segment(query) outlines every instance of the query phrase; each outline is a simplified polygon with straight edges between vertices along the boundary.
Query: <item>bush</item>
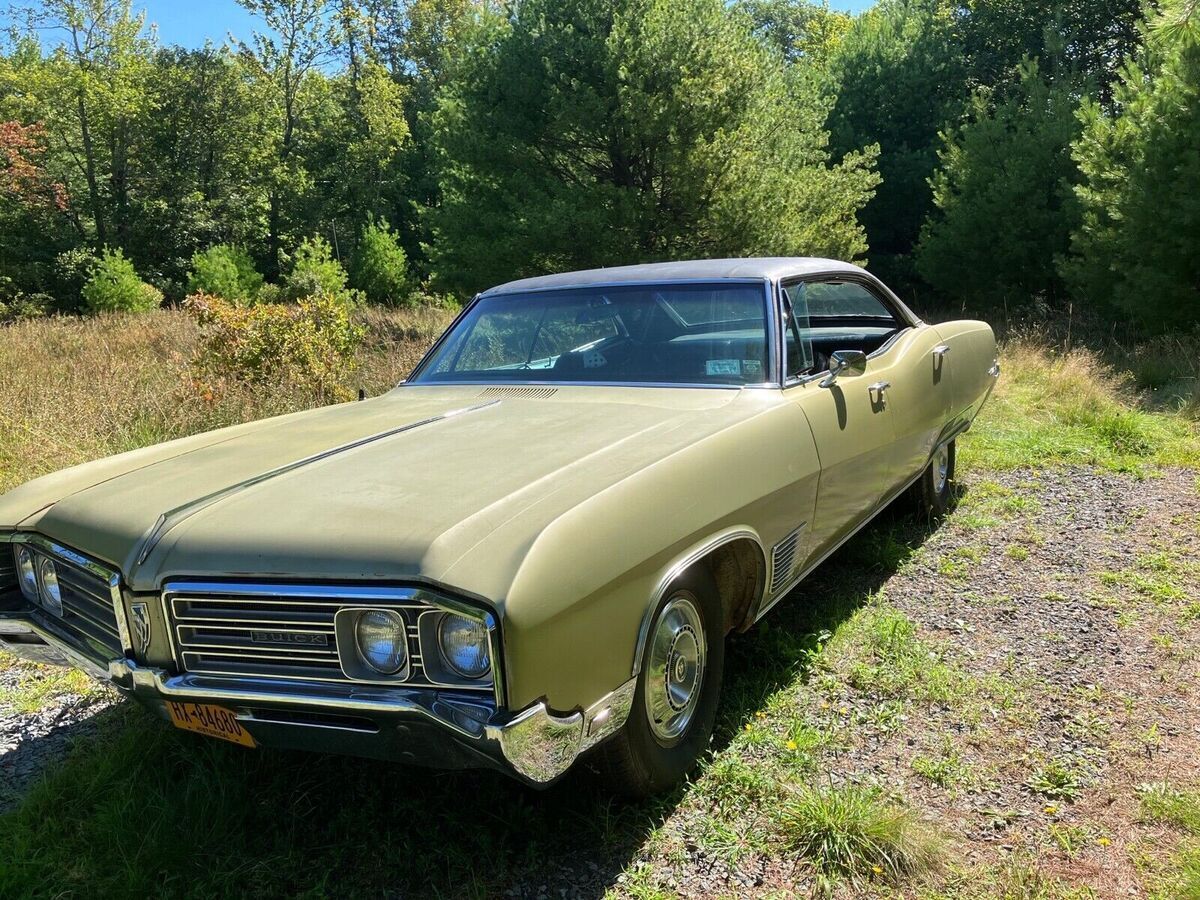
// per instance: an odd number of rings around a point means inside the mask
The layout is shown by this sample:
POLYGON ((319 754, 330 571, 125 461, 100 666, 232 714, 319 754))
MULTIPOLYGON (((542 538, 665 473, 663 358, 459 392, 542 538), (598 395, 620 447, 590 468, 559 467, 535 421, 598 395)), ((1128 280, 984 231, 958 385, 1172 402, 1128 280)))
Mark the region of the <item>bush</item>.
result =
POLYGON ((397 236, 382 218, 377 221, 368 221, 362 232, 354 263, 354 286, 363 292, 369 302, 392 306, 409 305, 410 292, 407 279, 407 263, 406 254, 399 244, 397 236))
POLYGON ((189 294, 203 293, 215 296, 244 306, 255 301, 263 285, 263 278, 256 269, 248 253, 241 249, 221 243, 196 254, 192 257, 192 268, 189 274, 187 289, 189 294))
POLYGON ((158 289, 142 281, 138 276, 132 264, 119 249, 113 250, 105 249, 91 268, 90 274, 82 290, 82 297, 88 309, 93 312, 116 311, 145 311, 157 308, 164 298, 158 289))
POLYGON ((292 268, 282 285, 281 300, 294 302, 314 297, 330 298, 341 303, 352 303, 357 301, 357 293, 347 288, 348 274, 340 262, 333 258, 331 246, 322 237, 316 236, 301 243, 294 256, 292 268))
POLYGON ((198 351, 197 364, 203 375, 218 382, 231 381, 252 384, 280 384, 305 386, 330 399, 350 399, 350 392, 342 384, 342 377, 352 365, 351 357, 362 341, 364 330, 351 321, 347 304, 327 293, 303 299, 297 305, 261 304, 251 307, 238 307, 219 298, 204 294, 193 295, 185 301, 185 309, 196 318, 204 331, 198 351))

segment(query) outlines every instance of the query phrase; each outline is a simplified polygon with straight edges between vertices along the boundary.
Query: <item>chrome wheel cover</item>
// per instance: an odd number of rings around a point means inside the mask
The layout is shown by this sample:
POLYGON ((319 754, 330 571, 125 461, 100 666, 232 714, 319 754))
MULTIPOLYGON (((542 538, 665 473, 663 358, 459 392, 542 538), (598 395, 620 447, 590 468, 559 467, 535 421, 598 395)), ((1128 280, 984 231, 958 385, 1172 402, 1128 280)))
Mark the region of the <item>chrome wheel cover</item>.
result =
POLYGON ((932 463, 933 471, 935 493, 941 494, 945 488, 948 476, 949 460, 949 453, 948 444, 943 444, 935 451, 932 463))
POLYGON ((645 708, 651 730, 661 743, 670 744, 680 739, 691 723, 703 689, 706 649, 702 620, 698 609, 690 595, 681 593, 672 597, 659 613, 652 630, 644 687, 645 708))

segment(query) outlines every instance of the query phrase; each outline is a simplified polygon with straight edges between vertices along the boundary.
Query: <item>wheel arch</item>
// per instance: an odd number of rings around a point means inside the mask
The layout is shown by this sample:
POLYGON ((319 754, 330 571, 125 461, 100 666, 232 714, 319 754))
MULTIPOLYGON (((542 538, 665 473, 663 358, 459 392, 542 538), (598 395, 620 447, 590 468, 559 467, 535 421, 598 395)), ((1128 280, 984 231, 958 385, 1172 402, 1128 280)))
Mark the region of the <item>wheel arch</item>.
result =
POLYGON ((744 630, 752 621, 752 614, 765 590, 767 574, 767 556, 761 538, 755 530, 747 526, 733 526, 705 539, 675 558, 662 572, 646 606, 639 626, 632 671, 633 678, 639 676, 653 615, 674 582, 683 574, 696 566, 704 566, 712 576, 724 611, 723 634, 733 630, 744 630))

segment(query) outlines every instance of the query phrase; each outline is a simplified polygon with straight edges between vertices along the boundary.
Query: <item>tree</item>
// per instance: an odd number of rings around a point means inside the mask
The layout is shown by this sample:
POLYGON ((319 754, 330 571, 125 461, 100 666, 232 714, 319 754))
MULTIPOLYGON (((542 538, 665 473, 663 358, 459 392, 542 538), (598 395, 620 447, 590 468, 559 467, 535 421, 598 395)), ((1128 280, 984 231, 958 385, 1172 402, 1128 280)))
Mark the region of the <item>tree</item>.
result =
POLYGON ((505 23, 483 21, 439 100, 436 127, 443 200, 430 214, 435 271, 445 285, 467 291, 511 277, 559 269, 694 256, 808 254, 857 259, 867 250, 856 216, 877 182, 871 148, 832 165, 821 125, 827 108, 811 81, 786 73, 782 61, 749 33, 742 20, 718 0, 526 0, 505 23))
POLYGON ((965 124, 944 134, 939 168, 930 181, 936 211, 925 224, 917 251, 917 267, 925 280, 943 294, 982 310, 1011 309, 1041 300, 1053 302, 1064 294, 1056 269, 1056 258, 1066 251, 1075 216, 1072 188, 1078 177, 1069 148, 1081 129, 1075 115, 1077 94, 1065 85, 1049 85, 1034 62, 1028 61, 1021 66, 1018 86, 995 99, 992 91, 980 90, 973 99, 970 118, 965 124))
POLYGON ((362 291, 370 302, 392 306, 402 304, 410 293, 407 276, 407 258, 395 235, 385 220, 368 220, 362 232, 355 255, 352 275, 354 287, 362 291))
POLYGON ((145 81, 154 44, 144 31, 144 14, 134 15, 130 0, 40 0, 40 5, 28 14, 28 39, 15 55, 6 75, 9 112, 22 121, 45 123, 53 177, 65 186, 69 212, 81 238, 120 244, 125 240, 130 222, 130 197, 135 161, 130 151, 139 127, 150 114, 145 81), (45 58, 39 53, 36 35, 39 31, 60 36, 60 42, 45 58))
POLYGON ((263 278, 254 267, 253 262, 244 250, 226 245, 216 245, 194 255, 187 289, 189 294, 203 293, 215 296, 238 305, 248 305, 256 299, 263 285, 263 278))
POLYGON ((1105 104, 1111 99, 1111 85, 1124 61, 1139 45, 1138 25, 1141 19, 1144 0, 967 0, 959 5, 957 14, 965 59, 969 60, 972 85, 993 86, 1017 80, 1020 61, 1027 57, 1040 59, 1043 75, 1052 81, 1062 78, 1090 83, 1090 88, 1105 104))
POLYGON ((131 204, 133 215, 125 245, 145 272, 154 272, 174 297, 181 294, 194 254, 215 244, 232 244, 262 253, 266 232, 274 146, 263 138, 272 124, 270 95, 242 60, 228 49, 208 46, 197 50, 165 49, 156 54, 147 78, 147 91, 156 114, 140 127, 134 147, 138 168, 131 204))
POLYGON ((1076 191, 1083 210, 1080 225, 1072 237, 1070 255, 1062 264, 1063 275, 1079 298, 1112 308, 1154 330, 1192 326, 1200 321, 1200 145, 1200 17, 1193 3, 1176 0, 1165 4, 1143 52, 1123 70, 1114 90, 1116 112, 1110 115, 1096 102, 1086 102, 1081 111, 1082 133, 1072 150, 1084 178, 1076 191))
POLYGON ((252 45, 241 45, 241 57, 254 70, 270 90, 277 115, 271 129, 264 135, 271 143, 274 158, 270 173, 267 220, 267 266, 269 275, 277 275, 294 209, 289 208, 289 201, 311 189, 311 177, 299 152, 302 123, 314 104, 312 91, 307 90, 310 77, 319 79, 321 66, 332 58, 339 41, 338 25, 334 20, 330 0, 238 0, 239 4, 264 20, 268 32, 255 34, 252 45))
POLYGON ((835 98, 828 122, 834 154, 872 143, 880 144, 879 169, 883 182, 861 216, 872 252, 872 267, 897 288, 912 282, 914 276, 908 256, 919 236, 921 226, 933 205, 928 179, 937 165, 938 135, 945 126, 959 120, 968 97, 966 62, 962 55, 952 10, 941 0, 882 0, 880 5, 859 16, 833 54, 829 64, 830 80, 835 98))
POLYGON ((105 249, 94 265, 82 292, 83 299, 91 312, 108 312, 121 311, 140 312, 155 309, 162 303, 163 295, 159 290, 139 278, 133 265, 119 249, 105 249))
POLYGON ((823 66, 851 27, 854 19, 847 13, 831 10, 827 0, 818 4, 807 0, 740 0, 739 6, 750 18, 754 32, 770 46, 778 50, 787 62, 794 63, 802 61, 823 66))

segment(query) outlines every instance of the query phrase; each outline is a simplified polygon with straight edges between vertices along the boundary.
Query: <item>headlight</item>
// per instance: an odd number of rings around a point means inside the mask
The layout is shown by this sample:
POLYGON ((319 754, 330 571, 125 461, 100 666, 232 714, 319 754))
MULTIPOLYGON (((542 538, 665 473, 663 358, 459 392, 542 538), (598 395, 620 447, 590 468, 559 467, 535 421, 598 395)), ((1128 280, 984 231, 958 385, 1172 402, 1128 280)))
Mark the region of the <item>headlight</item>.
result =
POLYGON ((482 622, 447 613, 442 619, 438 627, 438 640, 440 652, 447 665, 464 678, 479 679, 487 673, 490 665, 487 630, 482 622))
POLYGON ((58 582, 55 564, 51 559, 43 557, 39 561, 38 566, 41 584, 40 595, 43 606, 50 611, 59 616, 63 616, 63 611, 61 590, 58 582))
POLYGON ((37 577, 34 565, 33 555, 26 546, 16 545, 15 550, 15 558, 18 572, 20 588, 24 596, 31 601, 36 601, 38 596, 37 577))
POLYGON ((363 613, 358 619, 355 628, 355 638, 359 655, 363 662, 376 672, 385 675, 395 674, 403 669, 407 661, 407 633, 404 619, 400 614, 392 611, 377 610, 363 613))

